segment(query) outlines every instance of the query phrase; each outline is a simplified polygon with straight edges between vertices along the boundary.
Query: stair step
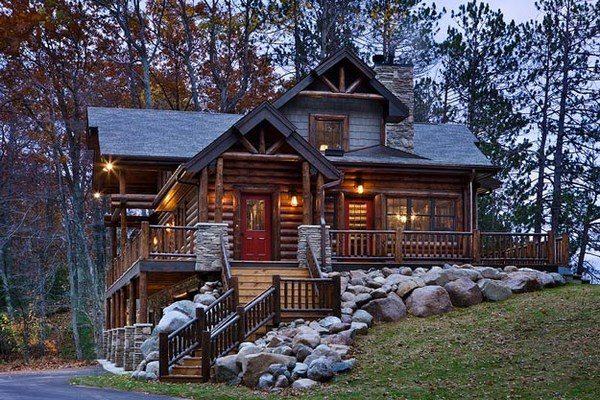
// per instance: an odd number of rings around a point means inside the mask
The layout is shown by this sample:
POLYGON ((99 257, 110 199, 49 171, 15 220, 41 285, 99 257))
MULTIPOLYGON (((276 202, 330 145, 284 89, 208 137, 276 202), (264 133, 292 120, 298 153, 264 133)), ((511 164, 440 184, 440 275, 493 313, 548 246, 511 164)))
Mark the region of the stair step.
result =
POLYGON ((168 382, 187 383, 187 382, 194 383, 199 383, 203 382, 201 375, 182 375, 170 374, 172 375, 165 376, 160 378, 160 381, 168 382))
POLYGON ((202 357, 189 357, 182 360, 182 366, 191 366, 198 367, 201 365, 202 357))
POLYGON ((201 369, 197 366, 176 365, 172 367, 172 375, 184 375, 188 376, 193 375, 191 376, 196 375, 200 376, 201 372, 201 369))

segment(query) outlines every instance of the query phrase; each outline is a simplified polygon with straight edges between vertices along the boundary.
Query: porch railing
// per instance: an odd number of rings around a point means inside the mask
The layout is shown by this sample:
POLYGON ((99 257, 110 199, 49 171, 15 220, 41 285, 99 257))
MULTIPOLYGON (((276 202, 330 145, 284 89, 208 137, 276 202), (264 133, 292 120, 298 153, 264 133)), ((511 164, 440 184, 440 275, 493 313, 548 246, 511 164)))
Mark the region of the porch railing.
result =
POLYGON ((333 261, 345 262, 392 261, 396 263, 437 261, 442 262, 470 262, 493 265, 509 264, 535 266, 564 265, 568 264, 568 238, 566 234, 555 238, 554 232, 540 233, 519 233, 481 232, 477 230, 470 232, 445 231, 359 230, 330 230, 330 236, 333 261))
POLYGON ((106 278, 106 286, 109 287, 129 270, 137 261, 150 259, 159 260, 189 260, 195 258, 196 227, 190 226, 150 225, 145 221, 141 223, 141 228, 129 239, 116 257, 112 259, 107 269, 106 278))

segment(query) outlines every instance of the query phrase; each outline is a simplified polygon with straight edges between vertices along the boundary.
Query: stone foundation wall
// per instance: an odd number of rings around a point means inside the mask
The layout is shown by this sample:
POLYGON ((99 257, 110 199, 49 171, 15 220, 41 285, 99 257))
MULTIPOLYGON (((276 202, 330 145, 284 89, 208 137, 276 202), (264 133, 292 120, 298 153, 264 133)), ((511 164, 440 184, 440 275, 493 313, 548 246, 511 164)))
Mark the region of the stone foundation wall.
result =
POLYGON ((219 271, 223 268, 221 256, 221 237, 227 235, 227 223, 196 223, 197 230, 196 235, 196 246, 195 250, 196 254, 196 271, 219 271))
POLYGON ((116 367, 124 367, 124 344, 125 328, 117 328, 116 331, 115 355, 114 363, 116 367))
POLYGON ((123 367, 125 371, 130 371, 135 368, 133 364, 134 346, 135 345, 134 338, 134 330, 135 330, 134 326, 126 326, 124 334, 124 356, 123 367))
POLYGON ((297 257, 300 267, 307 267, 307 246, 310 245, 316 257, 319 261, 321 268, 326 272, 331 271, 331 243, 329 237, 329 226, 325 227, 326 242, 325 251, 326 254, 324 263, 321 259, 321 225, 300 225, 298 228, 298 248, 297 257))
POLYGON ((132 358, 132 363, 134 370, 139 365, 144 358, 141 351, 141 346, 143 342, 151 336, 152 328, 152 324, 144 323, 138 323, 134 325, 134 331, 133 335, 134 337, 133 341, 132 358))

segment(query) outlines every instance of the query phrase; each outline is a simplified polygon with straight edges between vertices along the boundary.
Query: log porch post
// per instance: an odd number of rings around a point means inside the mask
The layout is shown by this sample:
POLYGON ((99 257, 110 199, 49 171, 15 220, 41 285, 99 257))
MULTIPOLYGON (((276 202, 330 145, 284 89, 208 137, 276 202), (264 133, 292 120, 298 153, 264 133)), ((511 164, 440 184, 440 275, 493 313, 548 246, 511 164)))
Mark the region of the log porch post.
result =
POLYGON ((135 282, 131 281, 130 282, 127 287, 128 287, 128 317, 127 326, 132 326, 136 321, 136 307, 135 296, 134 283, 135 282))
POLYGON ((324 184, 324 180, 323 175, 319 173, 317 177, 316 188, 316 197, 314 215, 314 223, 318 225, 320 224, 320 219, 324 205, 324 191, 322 188, 324 184))
POLYGON ((207 168, 203 168, 200 174, 200 178, 198 192, 198 222, 208 222, 208 208, 207 204, 208 188, 208 172, 207 168))
POLYGON ((557 261, 555 258, 555 232, 552 230, 550 230, 547 235, 547 261, 549 265, 553 265, 557 263, 557 261))
POLYGON ((303 224, 308 226, 311 222, 312 218, 312 205, 310 185, 310 166, 308 162, 304 161, 302 164, 302 185, 303 207, 303 224))
POLYGON ((105 299, 105 330, 107 330, 111 329, 111 320, 110 297, 106 298, 105 299))
POLYGON ((480 263, 481 261, 481 233, 478 228, 473 230, 472 241, 472 247, 471 251, 472 253, 473 263, 480 263))
POLYGON ((217 161, 216 169, 215 188, 215 205, 214 222, 221 223, 223 218, 223 159, 221 156, 217 161))
MULTIPOLYGON (((123 254, 126 245, 127 237, 127 213, 126 202, 122 200, 120 203, 120 226, 121 250, 121 254, 123 254)), ((118 174, 119 188, 119 194, 124 195, 126 194, 126 190, 125 171, 121 170, 118 174)))
POLYGON ((140 323, 148 323, 147 302, 147 272, 140 272, 138 283, 138 291, 140 300, 139 313, 137 320, 140 323))

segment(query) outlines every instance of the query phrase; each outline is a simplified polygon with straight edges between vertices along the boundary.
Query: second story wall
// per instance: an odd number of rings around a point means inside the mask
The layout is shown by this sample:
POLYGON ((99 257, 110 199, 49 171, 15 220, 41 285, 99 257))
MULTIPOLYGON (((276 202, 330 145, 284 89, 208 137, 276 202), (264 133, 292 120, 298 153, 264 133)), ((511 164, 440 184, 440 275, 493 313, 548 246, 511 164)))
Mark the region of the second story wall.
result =
POLYGON ((298 131, 305 139, 309 140, 309 119, 311 114, 324 115, 347 115, 349 128, 349 150, 356 149, 380 144, 382 131, 383 117, 383 108, 381 103, 372 100, 352 99, 337 99, 327 98, 321 99, 298 96, 282 107, 281 111, 296 127, 298 131))

